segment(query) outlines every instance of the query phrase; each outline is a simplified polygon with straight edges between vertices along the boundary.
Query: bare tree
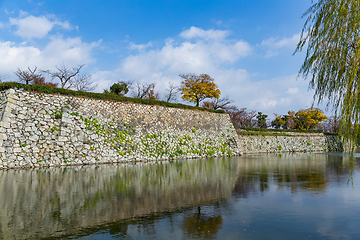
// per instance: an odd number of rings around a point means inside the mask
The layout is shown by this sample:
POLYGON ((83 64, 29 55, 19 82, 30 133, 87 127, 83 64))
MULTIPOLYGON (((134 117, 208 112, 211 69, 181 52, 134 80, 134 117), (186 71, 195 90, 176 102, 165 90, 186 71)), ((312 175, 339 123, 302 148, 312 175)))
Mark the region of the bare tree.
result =
POLYGON ((1 82, 8 78, 8 76, 6 75, 0 75, 0 82, 1 82))
POLYGON ((217 99, 218 98, 214 98, 208 101, 203 101, 201 107, 212 109, 216 109, 214 110, 221 109, 225 110, 228 109, 233 108, 233 106, 231 104, 235 101, 231 100, 227 95, 226 97, 217 99))
POLYGON ((84 65, 78 65, 80 66, 76 68, 72 68, 67 65, 64 64, 60 67, 56 66, 57 71, 53 72, 49 70, 45 71, 44 72, 48 74, 53 78, 51 79, 58 79, 60 82, 61 88, 69 89, 74 86, 75 81, 77 76, 84 65))
POLYGON ((229 114, 231 120, 235 127, 251 127, 255 126, 256 122, 255 118, 257 114, 257 111, 247 111, 246 108, 243 108, 239 109, 235 106, 232 106, 224 111, 229 114))
POLYGON ((83 74, 81 75, 79 74, 75 76, 73 80, 73 84, 72 88, 78 91, 82 91, 87 92, 95 90, 95 89, 97 86, 96 84, 95 86, 91 80, 91 76, 85 75, 87 74, 83 74))
POLYGON ((167 92, 165 96, 164 101, 169 102, 177 102, 177 95, 180 91, 179 87, 174 85, 173 83, 169 82, 169 86, 166 90, 166 92, 167 92))
POLYGON ((152 85, 153 84, 142 84, 138 82, 135 82, 134 84, 134 88, 131 94, 132 97, 137 98, 145 98, 145 97, 150 89, 151 89, 152 85))
POLYGON ((39 79, 43 78, 43 73, 41 72, 35 72, 37 71, 37 67, 35 65, 35 67, 33 70, 28 67, 28 70, 21 70, 19 67, 14 73, 18 78, 20 82, 24 82, 26 84, 31 84, 35 81, 39 80, 39 79))
POLYGON ((145 98, 147 99, 154 100, 160 100, 160 96, 159 93, 154 91, 154 88, 150 89, 150 90, 145 98))
POLYGON ((336 116, 332 116, 330 117, 322 123, 321 124, 322 128, 324 132, 330 132, 337 133, 339 129, 339 120, 336 116))
POLYGON ((159 98, 159 94, 154 92, 155 87, 155 83, 156 82, 147 84, 148 83, 143 83, 135 82, 134 85, 133 90, 131 94, 132 97, 136 98, 149 99, 158 100, 159 98))

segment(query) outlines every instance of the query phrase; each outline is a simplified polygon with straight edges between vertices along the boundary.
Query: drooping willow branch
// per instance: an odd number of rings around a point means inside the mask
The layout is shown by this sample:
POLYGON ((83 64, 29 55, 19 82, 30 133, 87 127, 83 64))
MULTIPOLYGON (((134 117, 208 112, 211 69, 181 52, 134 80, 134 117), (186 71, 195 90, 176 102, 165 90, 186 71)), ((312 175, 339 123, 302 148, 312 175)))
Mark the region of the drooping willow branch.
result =
POLYGON ((301 51, 306 47, 306 54, 304 62, 298 74, 311 79, 308 87, 315 90, 314 99, 320 102, 327 100, 328 106, 332 105, 335 110, 339 113, 341 130, 340 134, 352 143, 356 143, 359 136, 360 112, 360 73, 359 69, 360 61, 360 0, 317 0, 304 14, 307 18, 302 31, 300 40, 294 53, 301 51))

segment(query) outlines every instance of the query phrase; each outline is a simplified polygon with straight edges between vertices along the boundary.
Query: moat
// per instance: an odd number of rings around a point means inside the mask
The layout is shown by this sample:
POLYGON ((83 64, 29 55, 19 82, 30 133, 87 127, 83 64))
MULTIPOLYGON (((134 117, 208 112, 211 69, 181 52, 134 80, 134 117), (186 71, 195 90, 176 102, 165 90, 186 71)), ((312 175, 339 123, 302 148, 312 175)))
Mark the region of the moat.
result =
POLYGON ((343 154, 309 153, 297 153, 295 154, 268 154, 246 155, 240 157, 169 161, 134 164, 93 165, 68 167, 0 171, 0 239, 187 239, 360 239, 360 179, 359 175, 360 158, 351 159, 343 154))

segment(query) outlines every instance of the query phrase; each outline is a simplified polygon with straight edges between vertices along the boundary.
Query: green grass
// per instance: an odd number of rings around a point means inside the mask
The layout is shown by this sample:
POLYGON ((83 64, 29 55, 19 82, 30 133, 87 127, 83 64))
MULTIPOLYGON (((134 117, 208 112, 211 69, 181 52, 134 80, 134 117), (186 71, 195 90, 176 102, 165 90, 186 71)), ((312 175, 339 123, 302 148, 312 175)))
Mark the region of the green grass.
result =
POLYGON ((237 131, 238 135, 245 136, 289 136, 291 137, 295 135, 292 135, 284 133, 275 133, 259 132, 241 132, 237 131))
POLYGON ((304 133, 323 133, 323 130, 307 130, 289 129, 273 129, 255 128, 246 127, 242 127, 238 129, 249 131, 267 132, 287 132, 304 133))

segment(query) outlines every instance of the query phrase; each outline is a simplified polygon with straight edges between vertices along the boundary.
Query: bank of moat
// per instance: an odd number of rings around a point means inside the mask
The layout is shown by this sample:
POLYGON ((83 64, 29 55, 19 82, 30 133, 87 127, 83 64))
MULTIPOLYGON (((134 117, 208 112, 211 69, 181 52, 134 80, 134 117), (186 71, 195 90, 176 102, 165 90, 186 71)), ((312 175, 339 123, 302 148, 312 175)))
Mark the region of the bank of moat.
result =
POLYGON ((189 158, 232 156, 241 154, 238 137, 228 115, 195 110, 172 108, 153 105, 145 105, 126 102, 107 101, 61 95, 37 93, 10 89, 0 93, 1 98, 0 145, 0 168, 32 167, 74 165, 160 160, 189 158))
POLYGON ((239 135, 239 143, 241 151, 245 154, 260 153, 276 153, 303 152, 342 152, 344 147, 341 141, 337 136, 331 135, 325 135, 322 133, 309 133, 287 132, 286 134, 277 136, 275 131, 273 135, 239 135))

